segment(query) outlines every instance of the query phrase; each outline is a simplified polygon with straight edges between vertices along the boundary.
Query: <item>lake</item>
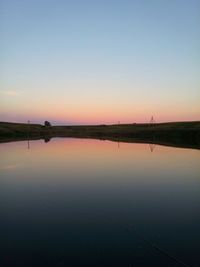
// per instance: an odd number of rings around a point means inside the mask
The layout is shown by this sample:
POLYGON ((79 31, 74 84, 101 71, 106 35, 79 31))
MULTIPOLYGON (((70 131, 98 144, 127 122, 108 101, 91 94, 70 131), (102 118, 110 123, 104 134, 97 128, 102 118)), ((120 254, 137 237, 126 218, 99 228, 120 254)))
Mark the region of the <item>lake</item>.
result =
POLYGON ((154 266, 164 267, 169 266, 200 266, 200 159, 200 150, 169 147, 149 144, 123 143, 99 140, 67 138, 55 138, 46 143, 42 140, 13 142, 0 144, 1 159, 0 164, 0 245, 0 267, 21 266, 29 267, 36 266, 127 266, 145 267, 154 266))

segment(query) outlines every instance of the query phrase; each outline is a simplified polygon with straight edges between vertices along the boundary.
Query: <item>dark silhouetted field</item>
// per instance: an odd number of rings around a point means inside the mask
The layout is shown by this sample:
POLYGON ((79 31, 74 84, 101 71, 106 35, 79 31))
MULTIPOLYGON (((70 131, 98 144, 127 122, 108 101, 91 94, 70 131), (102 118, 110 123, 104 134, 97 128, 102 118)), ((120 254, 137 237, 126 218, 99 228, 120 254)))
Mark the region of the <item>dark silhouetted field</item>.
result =
POLYGON ((175 122, 151 124, 130 124, 110 125, 78 126, 56 126, 48 127, 38 124, 28 124, 16 123, 0 122, 0 141, 2 142, 32 139, 43 139, 47 141, 54 137, 69 137, 88 138, 103 139, 124 142, 136 142, 151 143, 182 147, 200 148, 200 121, 195 121, 193 122, 175 122))

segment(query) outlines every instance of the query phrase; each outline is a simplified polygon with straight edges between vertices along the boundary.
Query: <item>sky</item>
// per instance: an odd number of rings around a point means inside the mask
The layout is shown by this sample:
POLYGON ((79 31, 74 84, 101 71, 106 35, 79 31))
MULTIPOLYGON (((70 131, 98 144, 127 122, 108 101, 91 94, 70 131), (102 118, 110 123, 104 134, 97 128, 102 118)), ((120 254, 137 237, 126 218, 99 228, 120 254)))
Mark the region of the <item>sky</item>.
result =
POLYGON ((45 119, 55 124, 90 124, 148 122, 152 115, 157 122, 170 121, 177 121, 200 120, 200 0, 194 0, 72 0, 0 0, 0 121, 27 122, 27 121, 43 123, 45 119))

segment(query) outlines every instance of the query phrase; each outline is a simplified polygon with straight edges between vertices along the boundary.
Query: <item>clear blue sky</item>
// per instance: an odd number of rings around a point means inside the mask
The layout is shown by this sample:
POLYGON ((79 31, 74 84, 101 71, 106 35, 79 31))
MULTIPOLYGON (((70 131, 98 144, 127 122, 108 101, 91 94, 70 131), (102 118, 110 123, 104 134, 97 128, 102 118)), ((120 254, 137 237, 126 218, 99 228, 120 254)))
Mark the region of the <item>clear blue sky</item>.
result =
POLYGON ((63 0, 0 0, 0 120, 8 121, 41 121, 48 119, 53 122, 80 123, 103 123, 137 121, 148 121, 152 114, 158 121, 173 120, 200 120, 200 5, 200 1, 194 0, 170 0, 166 1, 158 0, 75 0, 71 1, 63 0))

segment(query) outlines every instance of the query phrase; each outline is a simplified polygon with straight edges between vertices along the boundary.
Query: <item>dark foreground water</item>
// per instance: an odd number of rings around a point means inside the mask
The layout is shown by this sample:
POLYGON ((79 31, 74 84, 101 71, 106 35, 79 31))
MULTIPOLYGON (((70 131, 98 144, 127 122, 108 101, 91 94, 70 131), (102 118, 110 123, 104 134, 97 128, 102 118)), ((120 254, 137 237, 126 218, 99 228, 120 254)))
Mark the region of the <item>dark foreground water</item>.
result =
POLYGON ((195 150, 174 148, 141 144, 131 144, 92 140, 70 139, 54 139, 47 143, 43 141, 31 141, 28 148, 27 142, 17 142, 0 144, 0 263, 0 267, 9 266, 31 267, 50 266, 117 266, 128 267, 132 266, 141 267, 157 266, 161 267, 170 266, 200 266, 200 150, 195 150))

